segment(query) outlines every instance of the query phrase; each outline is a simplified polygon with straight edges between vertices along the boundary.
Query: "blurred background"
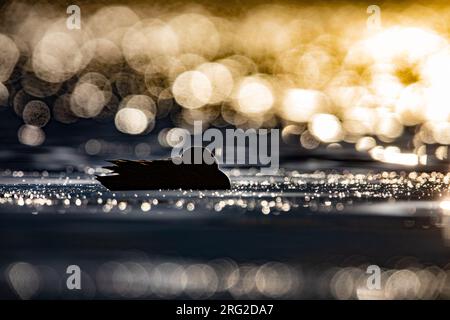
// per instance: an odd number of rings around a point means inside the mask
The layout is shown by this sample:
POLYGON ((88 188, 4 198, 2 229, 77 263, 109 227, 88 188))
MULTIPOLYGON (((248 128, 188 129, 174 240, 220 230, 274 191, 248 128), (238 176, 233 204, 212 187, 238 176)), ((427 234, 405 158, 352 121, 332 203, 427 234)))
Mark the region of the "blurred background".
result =
POLYGON ((2 161, 11 166, 28 168, 35 163, 49 168, 60 169, 73 164, 70 157, 81 157, 77 163, 89 164, 90 159, 123 156, 130 158, 151 158, 169 152, 177 128, 192 129, 194 120, 202 120, 204 127, 271 128, 282 128, 283 151, 280 158, 312 156, 371 160, 409 165, 435 165, 447 160, 449 117, 447 82, 450 68, 447 17, 449 10, 444 3, 422 4, 412 2, 369 4, 362 2, 311 3, 303 2, 258 3, 170 2, 148 4, 144 1, 127 2, 108 5, 101 2, 80 2, 73 11, 66 2, 12 2, 2 4, 1 37, 1 89, 2 161), (40 156, 50 154, 53 161, 40 161, 40 156))
POLYGON ((444 1, 382 1, 375 3, 364 1, 205 1, 167 1, 3 1, 0 5, 0 267, 0 298, 230 298, 445 299, 450 297, 449 249, 448 146, 450 142, 450 24, 450 6, 444 1), (232 182, 232 190, 217 192, 182 190, 139 192, 111 192, 97 182, 93 175, 104 173, 105 159, 157 159, 169 156, 181 129, 193 130, 194 121, 202 120, 203 128, 280 129, 280 170, 272 175, 263 175, 250 166, 221 166, 232 182), (65 267, 70 264, 80 265, 86 287, 79 292, 65 289, 65 267), (372 263, 381 266, 383 289, 372 291, 366 287, 366 267, 372 263))

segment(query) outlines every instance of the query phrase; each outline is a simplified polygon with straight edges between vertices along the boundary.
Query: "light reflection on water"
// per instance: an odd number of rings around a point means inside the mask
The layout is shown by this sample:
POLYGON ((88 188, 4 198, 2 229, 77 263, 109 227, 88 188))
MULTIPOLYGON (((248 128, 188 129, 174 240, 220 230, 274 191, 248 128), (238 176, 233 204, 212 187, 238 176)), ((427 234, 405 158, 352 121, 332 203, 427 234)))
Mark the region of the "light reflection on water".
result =
MULTIPOLYGON (((300 173, 294 170, 282 170, 279 174, 270 176, 259 175, 251 170, 232 170, 227 172, 232 182, 232 190, 222 191, 172 190, 126 191, 110 191, 97 182, 93 176, 95 170, 90 174, 58 174, 13 172, 9 175, 3 174, 0 180, 0 211, 7 211, 14 207, 23 207, 25 212, 32 207, 41 212, 83 210, 87 208, 92 212, 102 212, 119 211, 126 213, 146 212, 155 209, 184 209, 201 213, 202 210, 242 209, 246 211, 260 210, 263 214, 289 212, 302 208, 312 211, 340 212, 351 211, 356 205, 383 204, 383 213, 388 213, 388 207, 405 205, 422 209, 437 209, 439 205, 429 207, 429 201, 445 200, 449 195, 448 186, 450 182, 450 174, 435 172, 429 173, 388 171, 368 174, 346 172, 341 173, 318 171, 311 173, 300 173)), ((365 212, 373 211, 370 206, 365 212)))
POLYGON ((251 170, 226 171, 232 181, 232 189, 228 191, 168 191, 110 192, 94 180, 93 174, 39 173, 11 172, 1 175, 0 194, 1 246, 0 273, 10 289, 3 288, 7 296, 23 298, 67 297, 67 292, 56 286, 64 275, 64 266, 72 263, 81 264, 86 285, 85 291, 73 296, 80 298, 106 297, 121 298, 314 298, 361 299, 449 298, 450 285, 448 240, 450 236, 447 204, 450 175, 441 173, 385 172, 365 174, 325 172, 301 173, 294 170, 285 170, 274 176, 260 176, 251 170), (374 262, 382 267, 383 290, 374 293, 365 287, 365 268, 374 262), (217 264, 216 259, 226 259, 227 263, 217 264))

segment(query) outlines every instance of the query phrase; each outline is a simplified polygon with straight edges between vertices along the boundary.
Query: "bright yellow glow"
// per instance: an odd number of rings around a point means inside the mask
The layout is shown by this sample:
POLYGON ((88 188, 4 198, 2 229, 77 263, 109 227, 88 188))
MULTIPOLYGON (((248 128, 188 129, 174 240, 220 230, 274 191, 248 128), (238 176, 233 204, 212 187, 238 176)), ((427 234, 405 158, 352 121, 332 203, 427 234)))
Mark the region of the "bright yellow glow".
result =
POLYGON ((103 6, 90 17, 87 26, 97 38, 102 38, 112 40, 116 45, 120 45, 119 31, 123 32, 124 28, 131 27, 139 21, 138 15, 131 9, 125 6, 103 6))
POLYGON ((399 27, 395 26, 385 30, 368 39, 364 44, 368 54, 380 62, 391 62, 397 58, 404 58, 410 62, 418 61, 420 59, 442 48, 446 45, 445 39, 431 31, 415 27, 399 27))
POLYGON ((148 212, 151 208, 151 204, 148 202, 143 202, 141 205, 141 210, 145 212, 148 212))
POLYGON ((373 96, 367 88, 362 86, 341 86, 337 80, 336 86, 331 85, 326 91, 327 94, 335 105, 341 108, 346 109, 358 107, 367 107, 372 104, 373 96))
POLYGON ((376 140, 372 137, 363 137, 359 139, 358 140, 355 146, 356 150, 361 152, 370 150, 376 146, 376 140))
POLYGON ((425 96, 426 102, 424 110, 425 118, 430 121, 446 121, 450 120, 450 92, 446 86, 444 82, 439 85, 428 88, 425 92, 425 96))
MULTIPOLYGON (((170 115, 177 127, 187 128, 196 120, 203 120, 206 125, 223 126, 230 124, 240 128, 280 127, 296 126, 298 133, 285 135, 305 147, 313 149, 322 143, 342 142, 354 143, 357 150, 378 152, 374 138, 390 145, 403 135, 406 126, 420 126, 410 146, 416 154, 424 144, 450 144, 450 89, 450 48, 447 29, 441 21, 450 11, 448 7, 431 5, 423 13, 421 7, 411 6, 404 12, 392 7, 383 9, 383 24, 378 30, 365 29, 367 16, 356 6, 302 6, 294 3, 237 8, 217 15, 206 5, 162 6, 149 4, 122 6, 104 6, 93 12, 85 8, 81 29, 69 30, 59 8, 48 5, 7 4, 3 17, 5 24, 14 24, 7 36, 0 33, 0 106, 13 101, 14 110, 28 124, 40 127, 39 119, 31 117, 28 109, 23 116, 28 94, 40 98, 53 96, 67 89, 67 97, 53 106, 50 116, 70 124, 78 118, 101 118, 105 112, 111 117, 124 108, 134 108, 141 112, 124 110, 119 118, 130 112, 140 117, 143 112, 147 119, 146 133, 157 117, 170 115), (21 82, 22 90, 11 92, 3 85, 8 80, 21 82), (21 56, 19 70, 24 73, 12 73, 21 56), (173 99, 184 108, 176 113, 173 99)), ((414 163, 405 156, 394 155, 401 162, 414 163)), ((137 132, 122 127, 129 121, 121 120, 122 132, 137 132)))
POLYGON ((61 82, 67 80, 75 74, 86 67, 95 55, 96 45, 89 28, 85 27, 76 32, 72 32, 66 26, 66 19, 50 20, 47 28, 41 37, 37 37, 38 40, 31 47, 32 51, 31 64, 36 75, 43 80, 50 82, 61 82))
POLYGON ((444 213, 446 215, 450 215, 450 201, 448 200, 443 200, 445 201, 441 201, 439 205, 441 209, 445 210, 444 213))
POLYGON ((384 107, 391 105, 394 105, 396 101, 401 93, 404 87, 398 78, 390 74, 382 73, 383 74, 374 75, 371 83, 370 88, 377 98, 377 102, 379 106, 384 107))
POLYGON ((214 23, 205 15, 194 13, 187 13, 176 16, 167 23, 175 33, 178 39, 180 50, 187 53, 195 53, 205 57, 211 58, 215 56, 220 48, 221 42, 220 36, 214 23))
POLYGON ((396 113, 399 115, 401 122, 405 125, 415 125, 420 123, 424 121, 424 111, 427 105, 424 87, 418 84, 413 84, 403 89, 396 103, 395 108, 396 113))
POLYGON ((236 106, 237 110, 245 114, 261 114, 265 113, 271 109, 273 105, 274 101, 274 97, 271 89, 267 83, 254 77, 249 77, 244 79, 240 86, 238 90, 237 97, 237 102, 236 106))
POLYGON ((177 103, 186 108, 190 109, 194 109, 199 108, 209 103, 212 95, 213 88, 210 81, 206 75, 199 71, 188 71, 179 75, 176 79, 172 87, 173 94, 175 99, 177 103))
POLYGON ((117 129, 122 132, 133 135, 140 134, 144 132, 147 128, 148 124, 148 120, 146 114, 142 111, 138 109, 134 108, 130 108, 126 107, 118 111, 115 118, 115 124, 117 129))
POLYGON ((340 121, 336 116, 329 114, 317 114, 313 116, 309 125, 309 129, 314 136, 323 142, 328 142, 326 143, 334 142, 338 141, 342 139, 343 132, 340 121))
POLYGON ((388 163, 403 165, 408 166, 416 166, 420 163, 422 164, 426 164, 426 156, 422 158, 416 154, 412 153, 401 153, 399 147, 391 146, 386 148, 380 147, 382 146, 378 146, 370 150, 370 154, 373 159, 388 163))
POLYGON ((435 152, 436 158, 438 158, 440 160, 447 160, 448 156, 448 146, 441 146, 437 148, 435 152))
POLYGON ((161 56, 168 57, 177 55, 179 52, 178 38, 174 31, 168 25, 161 21, 156 19, 146 19, 138 22, 130 28, 125 33, 121 44, 124 55, 129 65, 138 72, 144 73, 147 66, 153 58, 161 56))
POLYGON ((280 115, 285 119, 297 122, 308 122, 314 114, 324 112, 326 111, 328 106, 326 96, 319 91, 313 90, 295 89, 291 89, 286 92, 285 96, 281 105, 280 115))
POLYGON ((419 164, 419 159, 417 155, 416 154, 408 153, 392 153, 386 152, 384 156, 384 158, 383 162, 398 164, 409 166, 415 166, 419 164))
POLYGON ((450 144, 450 123, 442 121, 437 121, 433 123, 432 130, 433 137, 436 142, 442 144, 450 144))
POLYGON ((156 115, 156 106, 154 102, 149 96, 143 95, 132 95, 127 97, 121 102, 120 108, 134 108, 139 110, 143 112, 146 116, 148 121, 153 121, 156 115))
POLYGON ((81 62, 79 57, 80 53, 78 44, 70 35, 66 33, 59 32, 55 33, 47 34, 39 43, 34 50, 32 60, 34 72, 42 79, 49 82, 61 82, 68 79, 79 70, 81 62))
POLYGON ((427 85, 440 87, 446 85, 444 84, 450 80, 450 48, 446 46, 446 48, 428 56, 422 65, 420 70, 422 76, 424 80, 427 85))
POLYGON ((233 78, 231 73, 226 66, 219 63, 206 63, 199 66, 197 70, 203 73, 209 80, 212 87, 212 92, 209 101, 210 104, 216 104, 225 101, 229 96, 233 88, 233 78))
POLYGON ((394 139, 400 136, 403 131, 403 127, 399 120, 397 115, 388 111, 384 109, 377 109, 378 113, 377 115, 378 119, 375 131, 379 138, 385 140, 394 139))
POLYGON ((356 107, 352 108, 346 109, 343 117, 343 126, 346 131, 350 133, 358 135, 371 134, 374 132, 374 127, 376 123, 376 113, 373 108, 361 107, 356 107))

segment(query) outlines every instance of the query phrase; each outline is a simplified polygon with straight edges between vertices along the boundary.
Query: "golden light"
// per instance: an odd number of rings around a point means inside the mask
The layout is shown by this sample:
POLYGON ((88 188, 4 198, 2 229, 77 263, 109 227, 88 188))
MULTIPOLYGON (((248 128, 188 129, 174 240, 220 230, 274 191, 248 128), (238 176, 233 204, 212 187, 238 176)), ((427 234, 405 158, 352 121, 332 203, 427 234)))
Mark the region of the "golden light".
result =
POLYGON ((309 130, 305 130, 300 136, 300 142, 303 148, 304 147, 306 149, 313 149, 317 148, 320 144, 320 142, 309 130))
POLYGON ((438 85, 430 87, 429 86, 425 92, 426 105, 425 103, 424 108, 424 112, 426 120, 433 121, 446 121, 450 120, 450 105, 449 101, 450 97, 450 93, 444 82, 443 82, 438 85))
POLYGON ((386 298, 391 300, 395 299, 399 299, 401 300, 418 298, 420 287, 421 285, 420 280, 415 272, 407 269, 401 269, 393 272, 386 281, 385 287, 384 289, 386 298))
POLYGON ((91 118, 97 116, 102 110, 104 106, 108 101, 106 97, 104 92, 100 88, 93 84, 86 82, 76 85, 71 97, 70 101, 71 107, 71 111, 77 116, 81 118, 91 118))
POLYGON ((0 106, 7 106, 9 99, 9 92, 7 88, 4 84, 0 82, 0 106))
POLYGON ((186 14, 181 14, 174 17, 168 21, 168 25, 172 28, 178 38, 180 50, 186 53, 194 53, 211 59, 218 54, 221 44, 220 34, 219 34, 217 29, 213 22, 205 15, 197 13, 184 13, 186 14))
POLYGON ((447 160, 448 158, 448 146, 440 146, 436 149, 435 154, 436 158, 440 160, 447 160))
MULTIPOLYGON (((366 14, 357 6, 334 7, 290 5, 265 5, 218 14, 206 5, 187 5, 163 8, 151 5, 115 5, 85 10, 81 29, 69 30, 58 8, 51 5, 31 6, 25 4, 6 6, 4 20, 17 26, 8 30, 8 36, 0 33, 0 105, 12 100, 15 112, 22 117, 26 105, 35 98, 50 98, 54 103, 52 113, 55 119, 64 123, 73 123, 79 118, 112 119, 119 110, 126 108, 138 109, 145 114, 150 128, 158 118, 171 115, 175 126, 189 128, 196 118, 219 128, 230 124, 240 128, 265 128, 304 124, 297 134, 285 134, 289 139, 309 148, 316 148, 321 142, 330 143, 343 141, 356 144, 356 150, 365 151, 375 148, 373 137, 391 145, 406 132, 405 126, 420 126, 414 136, 413 153, 424 144, 449 144, 450 94, 447 85, 450 79, 450 48, 447 31, 437 20, 438 14, 420 16, 418 7, 408 7, 408 17, 392 8, 383 8, 383 24, 376 30, 366 30, 366 14), (9 85, 17 80, 22 87, 17 93, 9 85), (52 99, 63 89, 69 91, 64 98, 52 99), (184 108, 175 114, 177 104, 184 108), (21 11, 31 13, 22 16, 21 11)), ((40 127, 46 118, 32 117, 27 110, 26 123, 40 127)), ((399 160, 409 163, 413 160, 399 160)))
POLYGON ((153 100, 153 99, 146 95, 131 95, 124 98, 119 105, 119 109, 126 108, 132 108, 137 109, 143 112, 146 116, 148 121, 150 122, 154 120, 156 115, 156 105, 153 100))
MULTIPOLYGON (((320 47, 311 46, 307 51, 303 53, 299 60, 293 66, 299 85, 305 88, 316 89, 322 89, 338 70, 338 66, 336 58, 329 52, 320 47)), ((290 72, 290 69, 285 71, 290 72)))
POLYGON ((195 121, 202 121, 202 125, 207 126, 215 119, 219 116, 221 110, 213 106, 204 106, 206 107, 195 109, 184 109, 182 110, 182 114, 183 120, 187 123, 193 126, 195 121))
POLYGON ((357 142, 355 146, 355 149, 360 152, 368 151, 376 146, 376 140, 372 137, 361 137, 357 142))
POLYGON ((444 200, 439 203, 440 208, 446 211, 447 216, 450 211, 450 201, 448 200, 444 200))
POLYGON ((446 40, 433 31, 415 27, 405 27, 395 26, 384 30, 370 38, 364 43, 367 54, 379 62, 393 62, 395 59, 402 58, 409 62, 416 62, 430 54, 442 48, 446 45, 446 40))
POLYGON ((281 137, 284 142, 290 144, 298 144, 300 136, 306 128, 306 124, 296 125, 291 124, 293 125, 288 125, 284 127, 281 133, 281 137))
POLYGON ((237 126, 243 125, 248 120, 246 116, 238 112, 233 108, 227 104, 223 104, 221 110, 221 116, 225 122, 226 123, 231 124, 237 126))
POLYGON ((416 125, 423 122, 425 118, 424 112, 427 106, 426 95, 426 91, 423 85, 417 83, 408 86, 403 89, 396 103, 395 107, 395 111, 399 116, 402 123, 407 126, 416 125))
POLYGON ((115 43, 115 45, 120 46, 123 35, 126 29, 136 24, 139 20, 138 16, 130 7, 114 5, 115 6, 105 6, 96 11, 93 15, 90 16, 87 25, 97 39, 107 39, 115 43))
POLYGON ((329 114, 315 114, 311 119, 309 125, 309 129, 313 135, 321 141, 329 143, 334 142, 341 140, 343 136, 343 132, 341 124, 339 120, 336 116, 329 114))
POLYGON ((286 93, 281 106, 280 115, 285 119, 297 122, 308 122, 314 114, 326 112, 328 108, 328 104, 327 97, 322 92, 314 90, 296 89, 289 89, 286 93))
POLYGON ((377 98, 377 102, 378 106, 382 107, 386 107, 391 105, 395 105, 395 103, 403 90, 404 86, 397 77, 391 74, 387 73, 383 73, 379 74, 372 75, 372 81, 370 85, 370 89, 374 94, 377 98))
POLYGON ((19 58, 20 53, 14 41, 10 38, 0 33, 0 62, 1 60, 0 67, 0 82, 5 82, 10 76, 19 58))
POLYGON ((424 143, 431 144, 436 143, 436 142, 434 138, 434 125, 433 123, 428 121, 421 125, 418 135, 417 135, 419 140, 424 143))
POLYGON ((272 107, 274 103, 274 98, 273 93, 268 82, 257 78, 258 77, 246 77, 240 84, 236 96, 236 102, 235 106, 238 111, 247 114, 262 114, 268 112, 272 107))
POLYGON ((441 87, 446 85, 443 83, 450 81, 450 49, 448 45, 441 50, 429 55, 421 65, 420 72, 423 79, 426 85, 433 87, 436 86, 441 87))
POLYGON ((38 146, 42 144, 45 140, 45 134, 41 128, 29 125, 24 125, 22 126, 21 126, 18 132, 18 138, 21 143, 30 146, 38 146))
POLYGON ((141 210, 145 212, 149 212, 147 211, 151 210, 151 204, 148 202, 143 202, 141 205, 141 210))
POLYGON ((438 143, 443 144, 450 144, 450 123, 443 121, 435 121, 437 122, 433 122, 433 124, 432 131, 434 140, 438 143))
POLYGON ((372 108, 362 107, 355 107, 344 110, 343 121, 343 128, 348 132, 352 134, 359 135, 371 134, 374 133, 374 128, 376 124, 375 120, 376 118, 376 109, 372 108))
POLYGON ((379 146, 375 146, 377 147, 372 148, 369 153, 373 159, 383 162, 387 163, 396 164, 407 166, 416 166, 419 164, 426 164, 427 160, 427 155, 420 155, 412 153, 402 153, 398 147, 394 146, 389 146, 385 148, 379 146))
POLYGON ((128 134, 135 135, 143 133, 147 129, 148 123, 148 119, 146 114, 141 110, 134 108, 125 107, 125 108, 120 109, 117 113, 115 117, 115 124, 117 129, 122 132, 128 134))
POLYGON ((389 110, 379 108, 377 111, 378 122, 377 120, 375 131, 378 137, 383 141, 389 141, 398 137, 403 133, 403 127, 397 115, 393 113, 388 111, 389 110))
POLYGON ((72 32, 66 28, 65 19, 59 19, 50 24, 44 35, 34 47, 32 53, 32 64, 33 70, 37 76, 43 80, 50 82, 62 82, 67 80, 79 71, 86 67, 94 56, 96 48, 88 27, 72 32))
MULTIPOLYGON (((351 82, 359 81, 359 78, 346 80, 341 78, 341 80, 339 76, 331 82, 325 91, 331 100, 333 104, 344 111, 347 109, 361 107, 369 107, 375 105, 374 100, 374 95, 366 87, 362 86, 350 85, 346 85, 347 80, 351 82), (342 81, 344 82, 343 84, 339 83, 342 81)), ((346 77, 346 75, 341 75, 341 77, 346 77)))
POLYGON ((122 53, 120 47, 116 45, 113 41, 106 39, 95 39, 93 43, 96 49, 94 58, 96 62, 106 65, 116 65, 122 61, 122 53))
POLYGON ((294 28, 290 28, 289 24, 294 18, 293 13, 280 6, 274 5, 266 5, 255 8, 251 11, 243 18, 242 22, 239 26, 237 33, 241 35, 238 44, 241 50, 247 53, 247 55, 254 57, 264 57, 288 50, 294 45, 294 38, 297 32, 294 28))
POLYGON ((227 67, 232 74, 234 80, 240 79, 240 78, 248 75, 257 73, 258 66, 253 60, 246 56, 234 54, 234 55, 228 57, 224 59, 219 60, 220 63, 227 67))
POLYGON ((388 150, 390 149, 386 149, 383 160, 381 161, 388 163, 399 164, 409 166, 415 166, 419 164, 419 156, 415 154, 411 153, 406 153, 392 152, 388 150))
POLYGON ((176 78, 174 83, 172 87, 172 91, 175 99, 177 103, 186 108, 193 109, 199 108, 209 103, 213 92, 213 88, 209 79, 206 75, 199 71, 188 71, 181 74, 176 78))
POLYGON ((197 70, 201 72, 208 78, 210 83, 212 87, 212 92, 209 101, 210 104, 216 104, 227 100, 231 93, 233 88, 234 83, 232 75, 228 68, 222 64, 218 63, 205 63, 197 67, 197 70))
POLYGON ((138 22, 127 30, 122 39, 122 47, 124 55, 129 65, 135 70, 140 73, 144 73, 147 66, 153 58, 161 56, 168 57, 177 55, 179 52, 178 37, 169 25, 165 24, 163 21, 155 19, 146 19, 138 22))

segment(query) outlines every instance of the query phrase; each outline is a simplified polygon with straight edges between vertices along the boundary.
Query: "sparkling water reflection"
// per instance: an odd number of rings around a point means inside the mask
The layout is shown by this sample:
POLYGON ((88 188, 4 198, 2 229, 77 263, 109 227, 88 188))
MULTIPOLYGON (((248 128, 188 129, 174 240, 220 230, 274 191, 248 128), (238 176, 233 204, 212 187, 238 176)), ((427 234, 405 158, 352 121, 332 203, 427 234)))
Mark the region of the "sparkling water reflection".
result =
POLYGON ((0 287, 0 294, 5 297, 34 298, 56 297, 97 298, 314 298, 363 299, 448 298, 450 284, 448 243, 450 231, 448 208, 450 174, 435 172, 378 172, 370 173, 322 171, 307 173, 283 169, 277 175, 263 176, 251 169, 226 171, 232 182, 232 189, 227 191, 169 190, 128 192, 111 192, 95 181, 94 175, 99 169, 88 170, 84 173, 70 173, 5 171, 0 174, 0 235, 0 273, 5 281, 0 287), (56 285, 64 279, 64 267, 74 263, 82 267, 85 289, 78 293, 68 292, 56 285), (383 291, 372 292, 365 287, 365 268, 374 262, 382 268, 383 291))

